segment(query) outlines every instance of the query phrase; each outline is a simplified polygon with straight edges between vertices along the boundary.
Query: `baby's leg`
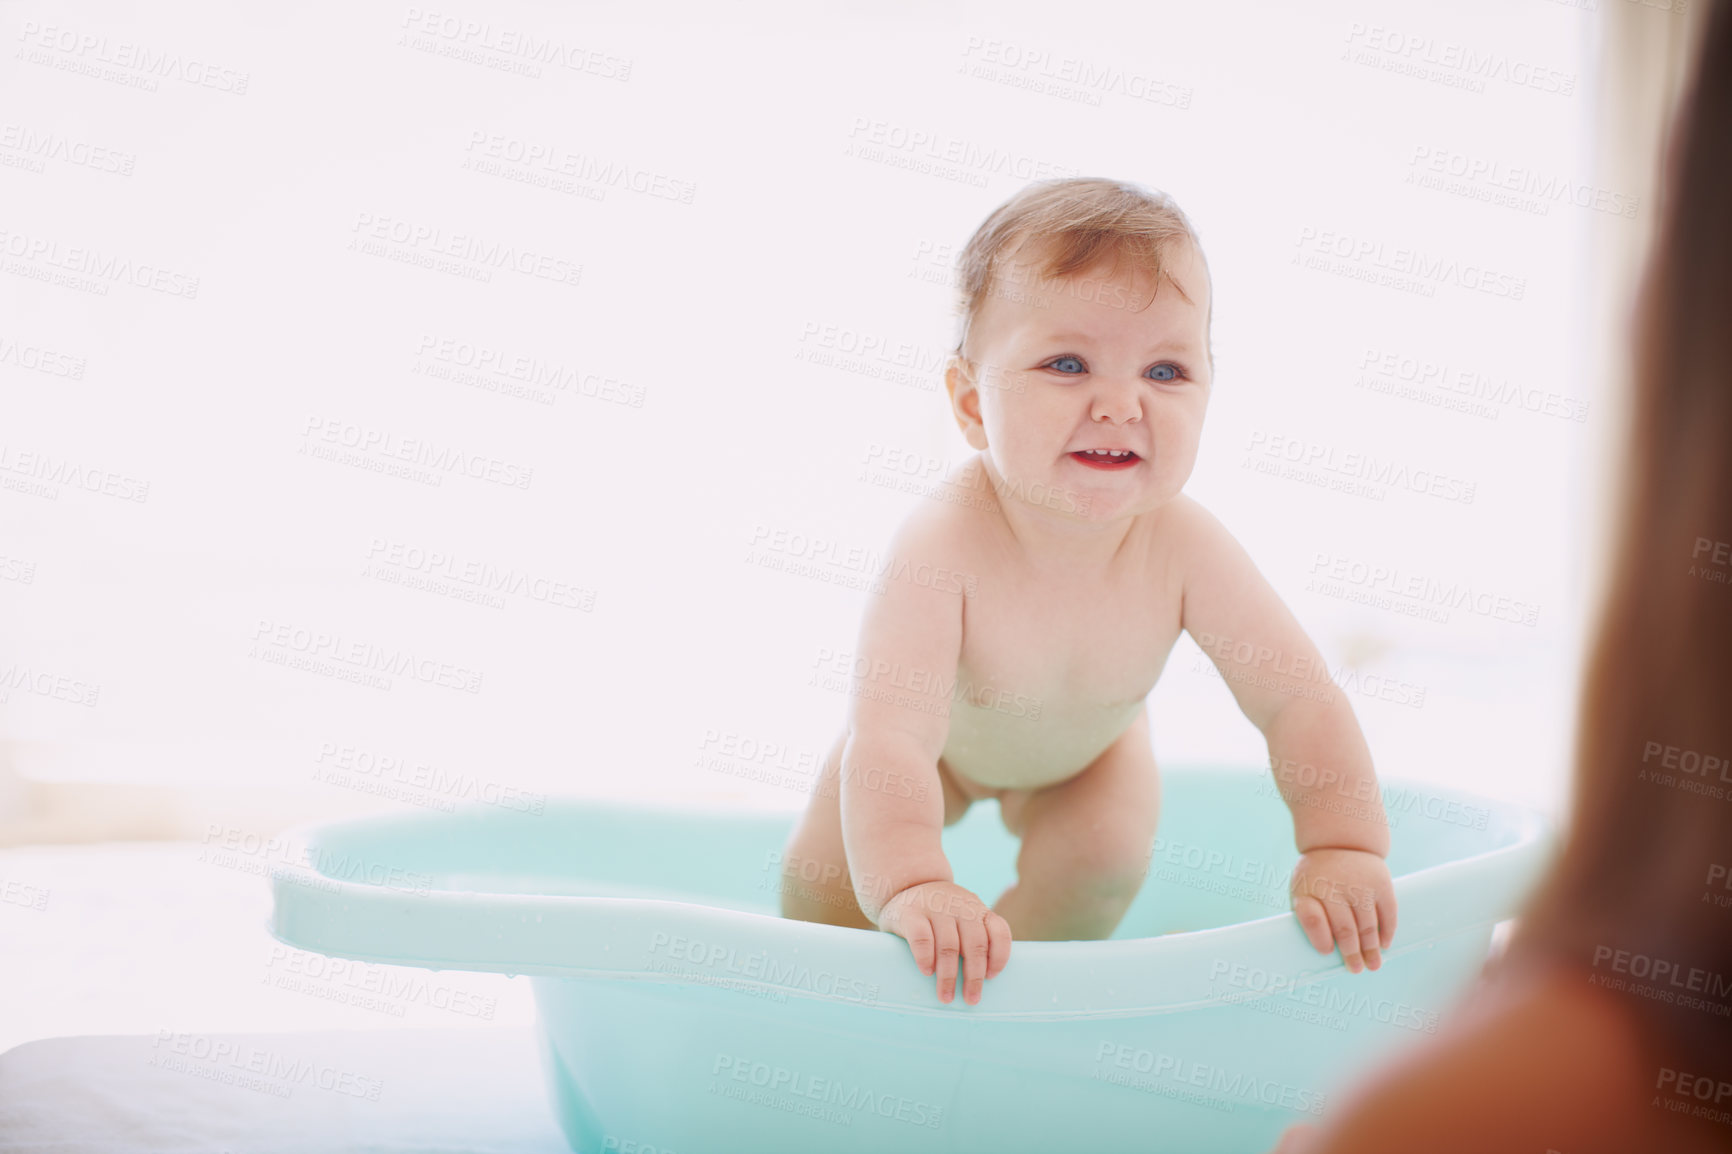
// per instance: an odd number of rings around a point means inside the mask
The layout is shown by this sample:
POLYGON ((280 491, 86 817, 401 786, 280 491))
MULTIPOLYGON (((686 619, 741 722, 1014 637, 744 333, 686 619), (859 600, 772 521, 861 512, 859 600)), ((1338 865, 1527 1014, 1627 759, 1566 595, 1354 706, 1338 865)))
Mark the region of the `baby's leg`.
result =
POLYGON ((1021 837, 1016 883, 1005 890, 993 907, 1008 923, 1016 940, 1078 940, 1107 938, 1114 930, 1140 889, 1148 868, 1160 808, 1160 786, 1151 748, 1146 706, 1133 724, 1086 769, 1066 781, 1018 796, 1014 805, 1000 804, 1007 829, 1021 837))
MULTIPOLYGON (((781 911, 784 917, 856 928, 876 929, 859 908, 847 864, 840 811, 841 765, 846 739, 845 732, 832 743, 806 808, 784 848, 781 879, 781 911)), ((939 774, 945 797, 945 825, 953 824, 971 804, 941 767, 939 774)))

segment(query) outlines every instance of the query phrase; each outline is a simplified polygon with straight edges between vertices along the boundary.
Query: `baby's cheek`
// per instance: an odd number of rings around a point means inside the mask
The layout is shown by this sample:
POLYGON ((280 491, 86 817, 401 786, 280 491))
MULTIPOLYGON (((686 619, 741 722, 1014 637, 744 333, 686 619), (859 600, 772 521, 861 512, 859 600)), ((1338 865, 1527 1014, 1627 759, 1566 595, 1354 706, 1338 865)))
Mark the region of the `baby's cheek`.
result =
POLYGON ((1197 446, 1195 442, 1180 441, 1167 445, 1157 445, 1155 464, 1158 484, 1175 492, 1185 484, 1193 470, 1197 455, 1197 446))

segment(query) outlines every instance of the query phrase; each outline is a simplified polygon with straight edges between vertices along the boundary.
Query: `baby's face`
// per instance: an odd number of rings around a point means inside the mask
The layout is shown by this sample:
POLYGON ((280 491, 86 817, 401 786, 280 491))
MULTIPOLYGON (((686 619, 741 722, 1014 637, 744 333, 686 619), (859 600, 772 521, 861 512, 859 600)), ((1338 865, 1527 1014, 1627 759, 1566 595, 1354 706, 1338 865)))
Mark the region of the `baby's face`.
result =
POLYGON ((1103 267, 1063 281, 1040 282, 1029 264, 1015 263, 977 313, 965 351, 974 363, 972 373, 954 366, 945 374, 955 412, 972 447, 983 451, 1008 485, 1007 497, 1080 520, 1109 521, 1155 509, 1178 494, 1193 469, 1211 381, 1207 349, 1208 284, 1202 262, 1190 245, 1167 252, 1162 270, 1183 292, 1164 279, 1152 296, 1147 276, 1110 278, 1103 267), (1110 459, 1084 450, 1128 450, 1129 455, 1110 459))

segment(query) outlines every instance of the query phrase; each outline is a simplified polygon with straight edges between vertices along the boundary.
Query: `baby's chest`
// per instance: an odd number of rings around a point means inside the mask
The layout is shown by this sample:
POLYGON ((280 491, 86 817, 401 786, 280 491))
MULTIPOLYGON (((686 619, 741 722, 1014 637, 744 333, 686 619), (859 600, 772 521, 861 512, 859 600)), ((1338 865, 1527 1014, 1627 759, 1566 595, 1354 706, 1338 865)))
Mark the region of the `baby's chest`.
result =
POLYGON ((959 665, 959 690, 978 705, 994 694, 1014 693, 1051 703, 1114 708, 1146 698, 1157 680, 1179 631, 1178 606, 1153 596, 1112 596, 1101 590, 1063 594, 1052 591, 999 590, 996 596, 984 590, 967 605, 959 665))

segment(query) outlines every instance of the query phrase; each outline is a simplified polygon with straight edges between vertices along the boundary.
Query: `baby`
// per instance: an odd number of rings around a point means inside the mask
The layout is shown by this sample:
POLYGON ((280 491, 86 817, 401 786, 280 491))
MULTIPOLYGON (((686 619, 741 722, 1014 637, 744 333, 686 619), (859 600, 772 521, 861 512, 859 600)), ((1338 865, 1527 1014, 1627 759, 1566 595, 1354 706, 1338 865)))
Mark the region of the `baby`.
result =
POLYGON ((782 912, 788 917, 897 933, 949 1003, 960 972, 967 1004, 1006 966, 1013 940, 1102 939, 1113 932, 1141 887, 1150 862, 1161 796, 1145 704, 1181 628, 1200 640, 1245 714, 1265 735, 1273 766, 1321 771, 1277 773, 1277 786, 1292 812, 1300 858, 1289 887, 1300 926, 1320 953, 1338 947, 1349 970, 1376 969, 1396 927, 1387 835, 1367 746, 1346 698, 1320 679, 1321 655, 1243 549, 1209 512, 1181 492, 1194 463, 1212 380, 1210 277, 1189 221, 1169 198, 1120 181, 1075 178, 1032 184, 988 216, 961 254, 962 337, 944 372, 953 415, 976 455, 946 479, 969 499, 923 503, 897 529, 890 554, 911 571, 968 574, 968 581, 892 580, 864 613, 854 668, 893 671, 894 689, 864 676, 783 857, 823 884, 783 883, 782 912), (1016 881, 991 905, 954 882, 939 836, 975 801, 996 798, 1005 827, 1020 839, 1016 881), (1370 804, 1331 807, 1327 787, 1370 804))

